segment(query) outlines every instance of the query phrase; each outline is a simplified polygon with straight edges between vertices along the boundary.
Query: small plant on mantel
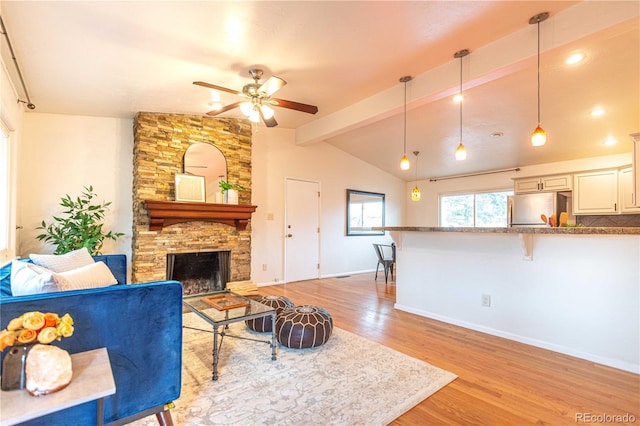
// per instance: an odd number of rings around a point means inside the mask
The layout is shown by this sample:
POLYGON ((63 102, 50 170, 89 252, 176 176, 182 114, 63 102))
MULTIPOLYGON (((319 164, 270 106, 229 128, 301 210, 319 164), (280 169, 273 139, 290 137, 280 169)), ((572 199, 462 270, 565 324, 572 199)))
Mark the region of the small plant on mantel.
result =
POLYGON ((219 182, 219 187, 221 188, 221 192, 225 193, 223 192, 230 190, 245 190, 247 189, 243 186, 238 184, 231 184, 221 179, 219 182))
POLYGON ((53 216, 53 222, 49 225, 43 220, 38 228, 45 231, 36 237, 38 240, 50 243, 56 246, 54 254, 62 254, 85 247, 93 255, 99 255, 105 239, 115 240, 125 234, 111 231, 105 233, 102 228, 105 214, 112 202, 93 203, 93 199, 97 196, 93 191, 93 186, 84 187, 82 195, 72 199, 68 194, 61 198, 60 205, 67 209, 59 216, 53 216))

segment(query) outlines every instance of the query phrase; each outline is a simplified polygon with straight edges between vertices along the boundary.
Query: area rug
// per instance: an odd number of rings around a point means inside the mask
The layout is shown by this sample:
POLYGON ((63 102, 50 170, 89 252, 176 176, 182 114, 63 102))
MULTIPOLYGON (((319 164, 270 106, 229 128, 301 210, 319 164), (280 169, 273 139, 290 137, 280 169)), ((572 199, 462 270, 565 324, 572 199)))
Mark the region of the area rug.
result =
MULTIPOLYGON (((327 343, 321 347, 298 350, 278 346, 276 362, 271 360, 271 350, 268 344, 225 337, 220 355, 219 379, 212 382, 212 336, 210 332, 184 328, 182 394, 171 411, 175 425, 288 425, 292 426, 317 425, 386 425, 455 379, 456 375, 346 331, 334 327, 333 334, 327 343)), ((270 333, 256 333, 246 329, 243 322, 230 325, 230 333, 241 336, 268 340, 270 333)), ((184 314, 184 325, 211 331, 210 326, 193 313, 184 314)), ((155 416, 132 423, 138 425, 157 425, 155 416)))

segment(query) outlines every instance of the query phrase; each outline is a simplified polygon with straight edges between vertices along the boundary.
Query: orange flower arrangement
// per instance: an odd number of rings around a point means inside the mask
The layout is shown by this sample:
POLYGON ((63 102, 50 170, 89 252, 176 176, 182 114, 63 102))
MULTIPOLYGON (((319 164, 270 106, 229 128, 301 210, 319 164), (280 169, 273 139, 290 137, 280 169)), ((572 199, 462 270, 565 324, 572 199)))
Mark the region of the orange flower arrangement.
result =
POLYGON ((45 313, 35 311, 25 313, 18 317, 11 320, 5 330, 0 331, 0 351, 4 350, 6 347, 15 345, 16 343, 21 344, 35 343, 48 344, 63 337, 68 337, 72 335, 74 330, 72 317, 68 313, 61 317, 54 313, 45 313))

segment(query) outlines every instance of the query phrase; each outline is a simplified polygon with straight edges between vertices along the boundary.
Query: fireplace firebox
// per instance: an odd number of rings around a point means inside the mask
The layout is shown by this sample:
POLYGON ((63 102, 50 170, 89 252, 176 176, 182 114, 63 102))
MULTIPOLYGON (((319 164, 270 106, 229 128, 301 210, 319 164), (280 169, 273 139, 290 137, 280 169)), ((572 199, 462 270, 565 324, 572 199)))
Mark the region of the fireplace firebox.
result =
POLYGON ((167 268, 166 275, 167 279, 180 281, 183 285, 183 294, 188 295, 205 293, 225 289, 226 283, 230 281, 230 265, 231 251, 213 251, 211 252, 177 253, 167 254, 167 268))

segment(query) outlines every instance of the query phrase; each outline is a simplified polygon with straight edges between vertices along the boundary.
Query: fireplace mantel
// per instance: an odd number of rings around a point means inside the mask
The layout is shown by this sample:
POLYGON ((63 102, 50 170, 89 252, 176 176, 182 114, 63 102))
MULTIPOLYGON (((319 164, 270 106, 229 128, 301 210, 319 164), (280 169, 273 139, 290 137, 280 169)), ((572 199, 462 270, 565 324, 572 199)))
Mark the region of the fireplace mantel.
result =
POLYGON ((165 227, 176 224, 193 221, 204 221, 220 223, 232 226, 239 230, 245 230, 253 212, 256 210, 257 206, 249 205, 223 204, 217 204, 197 202, 180 202, 168 201, 146 200, 146 205, 150 219, 149 230, 154 231, 161 230, 165 227))

